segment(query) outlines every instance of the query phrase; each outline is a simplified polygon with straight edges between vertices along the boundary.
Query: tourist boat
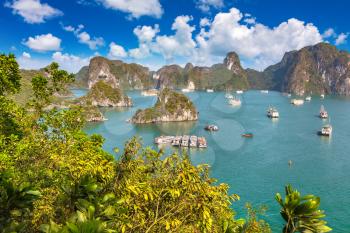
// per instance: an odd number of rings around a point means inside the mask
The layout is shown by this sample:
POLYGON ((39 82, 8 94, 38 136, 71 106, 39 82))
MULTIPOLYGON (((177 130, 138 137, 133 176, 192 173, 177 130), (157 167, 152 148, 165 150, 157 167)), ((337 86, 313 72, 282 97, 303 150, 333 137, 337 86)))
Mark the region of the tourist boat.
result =
POLYGON ((211 93, 215 91, 212 89, 207 89, 206 92, 211 93))
POLYGON ((205 137, 198 137, 197 141, 198 143, 198 147, 201 148, 207 148, 207 143, 205 137))
POLYGON ((192 147, 197 147, 197 136, 192 135, 191 137, 190 135, 190 142, 189 146, 192 147))
POLYGON ((190 137, 188 135, 184 135, 182 138, 181 145, 183 147, 188 147, 189 145, 189 141, 190 137))
POLYGON ((288 92, 287 97, 290 98, 291 96, 290 92, 289 94, 288 92))
POLYGON ((332 132, 332 126, 329 124, 325 125, 324 125, 321 130, 321 131, 318 132, 319 135, 324 136, 329 136, 327 137, 331 136, 332 132))
POLYGON ((233 99, 229 99, 229 104, 233 106, 240 106, 241 104, 241 100, 238 98, 231 98, 233 99))
POLYGON ((261 90, 261 93, 268 94, 270 92, 267 90, 261 90))
POLYGON ((181 91, 185 93, 192 92, 193 90, 186 88, 182 89, 181 91))
POLYGON ((324 99, 325 97, 324 93, 323 95, 322 93, 320 96, 321 99, 324 99))
POLYGON ((304 99, 309 102, 310 100, 311 102, 311 96, 308 96, 304 99))
POLYGON ((242 137, 251 138, 253 137, 253 134, 251 133, 245 133, 241 135, 242 137))
POLYGON ((321 119, 325 119, 328 118, 328 113, 325 109, 323 105, 322 104, 320 111, 319 116, 321 119))
POLYGON ((175 137, 172 143, 172 146, 176 146, 177 147, 181 145, 182 136, 175 136, 175 137))
POLYGON ((302 99, 292 99, 291 102, 291 104, 296 105, 300 105, 304 104, 304 100, 302 99))
POLYGON ((236 93, 239 94, 243 94, 243 91, 241 90, 237 90, 236 93))
POLYGON ((267 112, 267 116, 270 118, 279 118, 279 113, 276 108, 272 107, 269 107, 268 111, 267 112))
POLYGON ((226 93, 225 96, 226 99, 233 99, 234 98, 232 94, 228 93, 226 93))
POLYGON ((175 137, 173 136, 159 136, 161 137, 156 137, 154 141, 156 145, 157 144, 171 144, 173 141, 175 137))
POLYGON ((208 131, 218 131, 219 130, 218 126, 214 125, 207 125, 204 129, 208 131))

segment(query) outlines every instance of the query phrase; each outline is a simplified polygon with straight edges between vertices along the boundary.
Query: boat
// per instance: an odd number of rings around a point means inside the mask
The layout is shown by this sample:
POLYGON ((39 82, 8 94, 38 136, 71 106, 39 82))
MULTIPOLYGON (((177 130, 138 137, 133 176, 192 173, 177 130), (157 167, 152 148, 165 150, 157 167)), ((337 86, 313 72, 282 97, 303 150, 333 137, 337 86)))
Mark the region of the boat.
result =
POLYGON ((251 133, 245 133, 241 135, 242 137, 251 138, 253 137, 253 134, 251 133))
POLYGON ((186 88, 182 89, 181 91, 185 93, 192 92, 193 90, 186 88))
POLYGON ((218 126, 214 125, 207 125, 207 127, 206 125, 204 129, 208 131, 218 131, 219 130, 218 126))
POLYGON ((324 93, 323 95, 322 93, 320 96, 321 99, 324 99, 325 97, 324 93))
POLYGON ((161 137, 156 137, 154 141, 156 145, 157 144, 171 144, 173 141, 175 137, 173 136, 159 136, 161 137))
POLYGON ((292 99, 291 102, 291 104, 296 105, 300 105, 304 104, 304 100, 302 99, 292 99))
POLYGON ((267 90, 261 90, 261 93, 268 94, 270 92, 267 90))
POLYGON ((232 98, 234 99, 229 99, 229 104, 233 106, 240 106, 241 104, 241 100, 238 98, 232 98))
POLYGON ((304 99, 309 102, 310 100, 311 102, 311 96, 308 96, 304 99))
POLYGON ((332 132, 332 126, 329 124, 325 125, 324 125, 318 133, 320 136, 329 136, 327 137, 331 136, 332 132))
POLYGON ((188 135, 184 135, 182 138, 181 145, 183 147, 188 147, 189 145, 189 141, 190 137, 188 135))
POLYGON ((207 148, 207 143, 205 137, 198 137, 197 141, 198 143, 198 147, 201 148, 207 148))
POLYGON ((272 107, 269 107, 268 111, 267 112, 267 116, 270 118, 279 118, 279 113, 276 108, 272 107))
POLYGON ((319 117, 322 119, 324 119, 328 118, 328 113, 325 109, 323 105, 322 105, 320 109, 319 117))
POLYGON ((141 95, 146 96, 157 96, 158 94, 158 90, 156 89, 151 89, 149 90, 145 90, 141 92, 141 95))
POLYGON ((177 147, 181 145, 182 136, 175 136, 175 137, 172 143, 172 146, 176 146, 177 147))
POLYGON ((238 90, 237 89, 236 94, 243 94, 243 91, 242 90, 238 90))
POLYGON ((192 147, 197 147, 197 136, 192 135, 191 137, 190 135, 190 142, 189 146, 192 147))
POLYGON ((290 92, 288 95, 287 93, 287 97, 290 98, 291 96, 290 92))
POLYGON ((228 93, 226 93, 225 96, 226 99, 233 99, 234 98, 232 94, 228 93))
POLYGON ((212 89, 207 89, 206 92, 211 93, 215 91, 212 89))

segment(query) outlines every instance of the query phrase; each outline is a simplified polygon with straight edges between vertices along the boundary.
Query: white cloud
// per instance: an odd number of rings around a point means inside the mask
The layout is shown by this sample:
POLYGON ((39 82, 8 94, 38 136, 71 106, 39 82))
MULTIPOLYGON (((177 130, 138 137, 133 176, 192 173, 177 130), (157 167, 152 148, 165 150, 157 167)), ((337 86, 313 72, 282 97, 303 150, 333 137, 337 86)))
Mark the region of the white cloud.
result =
POLYGON ((245 23, 250 24, 255 24, 256 22, 256 18, 255 17, 251 17, 249 18, 245 18, 244 21, 245 23))
POLYGON ((31 57, 32 56, 28 53, 26 52, 23 52, 22 55, 23 59, 24 58, 30 59, 31 57))
POLYGON ((335 37, 337 36, 333 28, 328 28, 322 35, 323 38, 335 37))
POLYGON ((51 63, 51 61, 46 59, 36 59, 24 57, 23 55, 18 58, 17 57, 17 61, 21 69, 28 69, 26 70, 36 69, 34 70, 40 69, 45 67, 51 63))
POLYGON ((159 31, 159 26, 157 23, 154 27, 148 26, 137 26, 133 31, 136 36, 137 36, 139 41, 142 42, 148 42, 152 41, 152 40, 156 35, 159 31))
POLYGON ((56 9, 45 3, 41 3, 40 0, 15 0, 11 3, 9 2, 5 3, 5 6, 11 8, 13 13, 13 14, 17 14, 23 17, 25 22, 32 24, 39 23, 43 23, 48 19, 57 16, 63 15, 63 14, 60 10, 56 9))
POLYGON ((335 45, 340 45, 346 43, 347 41, 348 34, 342 33, 340 34, 339 34, 335 41, 335 45))
POLYGON ((244 61, 251 67, 260 69, 277 62, 282 58, 285 52, 298 49, 308 45, 312 45, 322 41, 322 37, 319 32, 317 27, 310 23, 306 23, 302 21, 292 18, 287 21, 282 23, 276 27, 271 28, 259 23, 252 25, 245 25, 241 22, 243 17, 242 13, 237 8, 232 8, 228 13, 218 13, 211 24, 209 30, 202 30, 200 34, 195 38, 199 46, 197 58, 199 63, 206 63, 215 60, 215 56, 223 56, 229 51, 236 51, 244 61))
POLYGON ((205 12, 209 12, 210 10, 210 8, 222 8, 224 5, 224 1, 222 0, 195 0, 196 6, 198 8, 202 11, 205 12))
POLYGON ((80 43, 88 45, 91 50, 95 50, 99 48, 97 47, 101 47, 104 46, 105 43, 103 38, 101 37, 95 37, 91 38, 90 34, 85 31, 81 31, 84 29, 84 25, 81 24, 76 28, 70 25, 66 26, 61 23, 62 29, 69 32, 73 32, 74 34, 78 39, 78 40, 80 43))
POLYGON ((86 57, 84 58, 66 53, 56 52, 52 54, 52 57, 53 61, 58 62, 61 68, 70 72, 76 73, 77 72, 81 69, 81 67, 88 65, 91 58, 90 57, 86 57))
POLYGON ((201 18, 200 22, 200 26, 203 27, 210 26, 210 20, 207 18, 201 18))
POLYGON ((124 12, 129 13, 132 18, 138 18, 142 16, 150 16, 154 17, 159 18, 163 15, 163 10, 159 0, 141 0, 143 1, 137 0, 97 0, 97 1, 102 3, 106 8, 108 8, 124 12))
POLYGON ((37 35, 33 38, 34 37, 30 37, 25 41, 22 43, 31 49, 39 52, 54 51, 60 50, 61 39, 52 35, 51 33, 47 33, 49 34, 37 35))
POLYGON ((127 53, 123 47, 113 42, 111 44, 110 42, 109 48, 110 48, 108 56, 109 57, 113 59, 118 58, 123 58, 127 57, 127 53))

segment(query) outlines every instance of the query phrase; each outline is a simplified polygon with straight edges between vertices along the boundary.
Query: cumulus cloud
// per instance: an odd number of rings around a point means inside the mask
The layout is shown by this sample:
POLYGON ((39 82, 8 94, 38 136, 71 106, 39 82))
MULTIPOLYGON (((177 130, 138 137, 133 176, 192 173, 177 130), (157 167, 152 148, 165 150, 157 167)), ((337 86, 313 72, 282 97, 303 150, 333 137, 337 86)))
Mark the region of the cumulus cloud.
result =
POLYGON ((48 19, 57 16, 63 15, 63 14, 60 10, 56 9, 45 3, 41 3, 40 0, 15 0, 12 2, 7 2, 6 1, 5 6, 11 8, 13 13, 13 14, 17 14, 23 17, 24 21, 31 24, 42 23, 43 23, 48 19))
POLYGON ((202 11, 205 12, 209 12, 211 8, 222 8, 224 5, 224 1, 222 0, 195 0, 196 7, 202 11))
POLYGON ((81 57, 66 53, 56 52, 52 55, 53 62, 54 61, 58 63, 59 63, 60 67, 65 70, 75 73, 79 71, 81 67, 88 65, 91 58, 89 57, 81 57))
POLYGON ((61 39, 52 35, 51 33, 47 33, 49 34, 37 35, 34 37, 30 37, 25 41, 22 43, 31 49, 35 51, 41 52, 52 51, 56 51, 60 50, 61 39))
POLYGON ((335 45, 340 45, 346 43, 347 41, 348 34, 342 33, 338 35, 335 41, 335 45))
POLYGON ((200 27, 203 27, 210 26, 210 20, 207 18, 202 18, 200 21, 200 27))
POLYGON ((322 35, 323 38, 335 37, 337 36, 333 28, 328 28, 327 31, 326 29, 322 35))
POLYGON ((127 57, 127 53, 123 47, 113 42, 111 42, 109 46, 110 50, 109 49, 108 57, 109 57, 113 59, 119 58, 123 58, 127 57))
POLYGON ((138 18, 142 16, 150 16, 154 17, 159 18, 163 15, 163 10, 159 0, 142 0, 144 1, 136 0, 96 0, 101 3, 107 8, 129 13, 131 18, 138 18))
POLYGON ((68 25, 66 26, 61 23, 62 29, 69 32, 73 32, 74 34, 78 39, 78 40, 80 43, 88 45, 91 50, 95 50, 99 48, 98 47, 104 46, 105 43, 103 38, 101 37, 91 37, 90 34, 85 31, 83 31, 84 27, 85 26, 81 24, 76 27, 78 28, 72 27, 74 26, 68 25))
POLYGON ((25 52, 23 52, 22 55, 23 58, 30 59, 31 57, 31 55, 29 53, 25 52))

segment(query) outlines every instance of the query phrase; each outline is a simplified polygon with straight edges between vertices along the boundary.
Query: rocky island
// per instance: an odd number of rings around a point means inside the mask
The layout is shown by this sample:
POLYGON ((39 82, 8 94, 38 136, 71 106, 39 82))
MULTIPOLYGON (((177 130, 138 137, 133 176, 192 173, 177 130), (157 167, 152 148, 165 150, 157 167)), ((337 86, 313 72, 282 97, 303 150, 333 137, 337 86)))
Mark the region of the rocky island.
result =
POLYGON ((188 97, 182 94, 169 89, 165 87, 160 93, 157 101, 154 107, 149 108, 141 110, 138 110, 132 118, 131 122, 135 124, 140 124, 161 122, 182 121, 193 121, 198 119, 198 114, 194 104, 190 101, 188 97))
POLYGON ((86 104, 94 106, 103 107, 127 107, 132 106, 132 100, 128 96, 124 95, 120 88, 110 86, 110 85, 102 81, 100 81, 95 84, 92 87, 89 91, 86 96, 80 98, 80 102, 86 104))

